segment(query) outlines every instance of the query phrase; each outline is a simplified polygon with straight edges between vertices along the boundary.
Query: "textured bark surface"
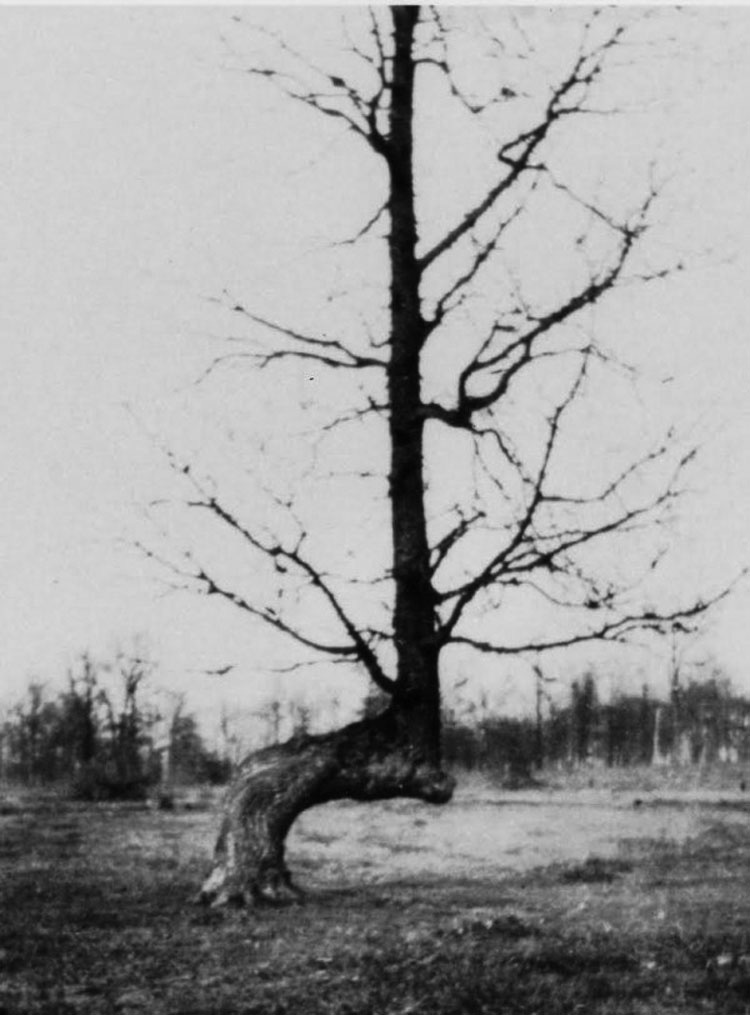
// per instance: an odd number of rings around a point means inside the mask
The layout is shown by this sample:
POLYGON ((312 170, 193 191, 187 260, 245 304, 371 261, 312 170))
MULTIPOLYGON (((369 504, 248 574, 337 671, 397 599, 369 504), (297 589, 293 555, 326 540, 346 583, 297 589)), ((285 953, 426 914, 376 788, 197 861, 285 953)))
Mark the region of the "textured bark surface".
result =
POLYGON ((379 717, 351 724, 335 732, 319 736, 299 737, 254 753, 244 760, 227 796, 222 825, 215 849, 213 870, 201 889, 200 901, 216 905, 279 900, 299 893, 292 883, 284 855, 285 838, 296 817, 307 808, 340 798, 367 801, 398 797, 410 797, 437 804, 449 801, 454 789, 454 779, 434 766, 410 736, 408 720, 392 710, 379 717))

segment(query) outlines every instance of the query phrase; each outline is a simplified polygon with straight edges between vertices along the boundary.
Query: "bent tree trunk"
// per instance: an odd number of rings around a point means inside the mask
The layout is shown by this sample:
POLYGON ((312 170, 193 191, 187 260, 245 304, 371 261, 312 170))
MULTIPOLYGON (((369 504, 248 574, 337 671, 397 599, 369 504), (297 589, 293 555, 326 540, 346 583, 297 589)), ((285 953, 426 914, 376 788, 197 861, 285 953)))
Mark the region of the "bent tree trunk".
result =
POLYGON ((452 795, 455 780, 443 771, 414 743, 408 715, 392 708, 377 718, 356 722, 332 733, 316 736, 304 736, 252 753, 242 764, 227 797, 221 830, 215 847, 214 868, 201 889, 200 901, 216 905, 277 900, 298 894, 285 863, 285 838, 294 820, 302 811, 335 799, 370 801, 398 797, 410 797, 437 804, 447 802, 452 795))
POLYGON ((251 755, 243 764, 229 793, 215 853, 215 867, 201 890, 202 899, 216 903, 281 896, 292 888, 284 860, 284 839, 295 818, 307 808, 340 798, 368 801, 401 796, 442 804, 451 798, 455 781, 440 769, 440 723, 439 650, 426 523, 423 449, 425 419, 421 397, 421 351, 428 332, 420 300, 421 267, 416 252, 418 239, 413 168, 414 78, 417 64, 412 49, 420 8, 395 6, 389 9, 392 23, 392 70, 382 76, 390 101, 387 135, 374 130, 370 143, 388 166, 388 191, 390 286, 389 358, 387 366, 388 422, 391 453, 389 475, 393 556, 393 641, 397 662, 395 680, 385 676, 365 638, 347 621, 346 630, 354 640, 355 654, 377 684, 393 696, 391 706, 381 715, 321 736, 298 738, 251 755))

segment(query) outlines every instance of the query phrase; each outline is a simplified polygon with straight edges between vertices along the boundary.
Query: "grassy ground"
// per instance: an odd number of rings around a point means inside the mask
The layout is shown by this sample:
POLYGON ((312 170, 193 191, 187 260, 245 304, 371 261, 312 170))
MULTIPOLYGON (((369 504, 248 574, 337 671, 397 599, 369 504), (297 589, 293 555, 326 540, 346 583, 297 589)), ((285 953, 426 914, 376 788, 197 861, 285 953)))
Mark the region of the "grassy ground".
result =
POLYGON ((290 844, 292 865, 311 893, 305 906, 219 912, 189 904, 208 861, 216 817, 205 811, 154 812, 130 807, 78 806, 44 798, 0 816, 0 1014, 123 1013, 222 1015, 281 1013, 372 1015, 507 1013, 750 1013, 750 814, 742 796, 674 796, 663 807, 657 797, 631 799, 627 786, 616 792, 587 785, 576 793, 504 796, 474 783, 448 808, 434 809, 402 802, 373 806, 336 805, 305 815, 290 844))

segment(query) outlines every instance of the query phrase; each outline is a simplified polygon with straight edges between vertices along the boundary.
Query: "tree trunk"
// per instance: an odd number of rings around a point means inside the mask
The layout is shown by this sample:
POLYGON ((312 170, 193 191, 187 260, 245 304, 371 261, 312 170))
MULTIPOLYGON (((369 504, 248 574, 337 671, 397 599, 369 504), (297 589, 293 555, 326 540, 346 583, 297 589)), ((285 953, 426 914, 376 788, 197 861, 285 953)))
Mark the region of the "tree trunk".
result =
POLYGON ((425 421, 421 396, 421 354, 427 332, 420 299, 421 269, 416 255, 417 237, 413 171, 414 72, 413 35, 419 16, 419 7, 391 7, 394 29, 394 45, 389 142, 389 255, 391 267, 390 348, 388 383, 390 409, 389 432, 391 451, 390 480, 395 598, 393 616, 394 641, 398 660, 396 704, 410 711, 413 737, 418 739, 436 767, 440 762, 440 703, 437 641, 435 627, 435 596, 431 578, 426 520, 423 451, 425 421))
POLYGON ((251 754, 243 763, 227 795, 222 825, 215 850, 213 870, 200 890, 200 901, 216 905, 279 900, 300 893, 293 885, 284 858, 285 838, 294 820, 304 810, 329 801, 346 798, 363 801, 410 797, 437 804, 450 800, 455 780, 434 766, 412 737, 410 717, 401 710, 391 708, 380 716, 354 723, 330 734, 297 737, 251 754))
POLYGON ((378 800, 402 795, 440 804, 450 799, 455 781, 441 770, 439 656, 426 521, 423 446, 425 418, 421 398, 420 358, 427 331, 420 300, 421 268, 416 254, 417 236, 413 173, 414 31, 419 19, 419 7, 390 7, 393 26, 393 52, 390 117, 386 154, 389 173, 390 355, 388 370, 391 511, 394 585, 393 632, 397 669, 391 706, 382 714, 323 736, 294 738, 285 744, 260 751, 244 761, 228 796, 223 824, 216 847, 214 870, 202 888, 201 897, 216 904, 234 899, 278 897, 292 888, 284 857, 284 839, 296 816, 307 808, 335 799, 378 800))

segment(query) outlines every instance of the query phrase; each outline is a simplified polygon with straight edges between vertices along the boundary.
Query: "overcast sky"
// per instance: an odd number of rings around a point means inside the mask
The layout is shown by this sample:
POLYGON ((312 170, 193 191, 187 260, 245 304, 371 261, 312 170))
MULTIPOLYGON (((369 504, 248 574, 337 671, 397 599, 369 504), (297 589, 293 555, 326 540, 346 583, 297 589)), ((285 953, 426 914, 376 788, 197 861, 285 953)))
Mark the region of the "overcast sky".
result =
MULTIPOLYGON (((171 488, 165 462, 149 436, 180 441, 187 452, 209 437, 211 406, 236 405, 241 393, 236 376, 194 397, 194 381, 206 367, 228 322, 212 299, 226 289, 245 302, 261 291, 274 306, 305 299, 312 281, 304 251, 353 232, 376 206, 376 181, 349 146, 307 114, 287 110, 239 69, 245 41, 228 8, 1 8, 0 13, 0 401, 0 527, 1 698, 11 701, 32 674, 54 683, 82 649, 104 654, 142 633, 161 664, 162 681, 191 692, 194 704, 213 709, 220 699, 252 708, 282 679, 268 675, 267 638, 228 608, 186 595, 164 594, 153 569, 129 547, 144 531, 143 507, 171 488), (222 683, 200 672, 228 663, 237 667, 222 683)), ((625 163, 654 138, 675 181, 670 238, 687 246, 695 264, 688 273, 628 305, 626 322, 641 361, 653 350, 654 371, 675 381, 653 388, 662 407, 707 448, 691 479, 695 492, 673 537, 677 581, 709 592, 750 560, 750 413, 748 409, 750 281, 750 11, 693 9, 677 27, 682 59, 641 65, 639 82, 664 93, 664 106, 612 133, 610 157, 625 163)), ((716 616, 699 647, 718 656, 744 690, 750 691, 750 590, 745 588, 716 616)), ((237 427, 251 431, 273 400, 246 409, 237 427)), ((299 32, 300 12, 267 15, 299 32)), ((313 51, 323 44, 309 19, 304 30, 313 51)), ((445 194, 461 207, 461 187, 452 179, 445 194)))

